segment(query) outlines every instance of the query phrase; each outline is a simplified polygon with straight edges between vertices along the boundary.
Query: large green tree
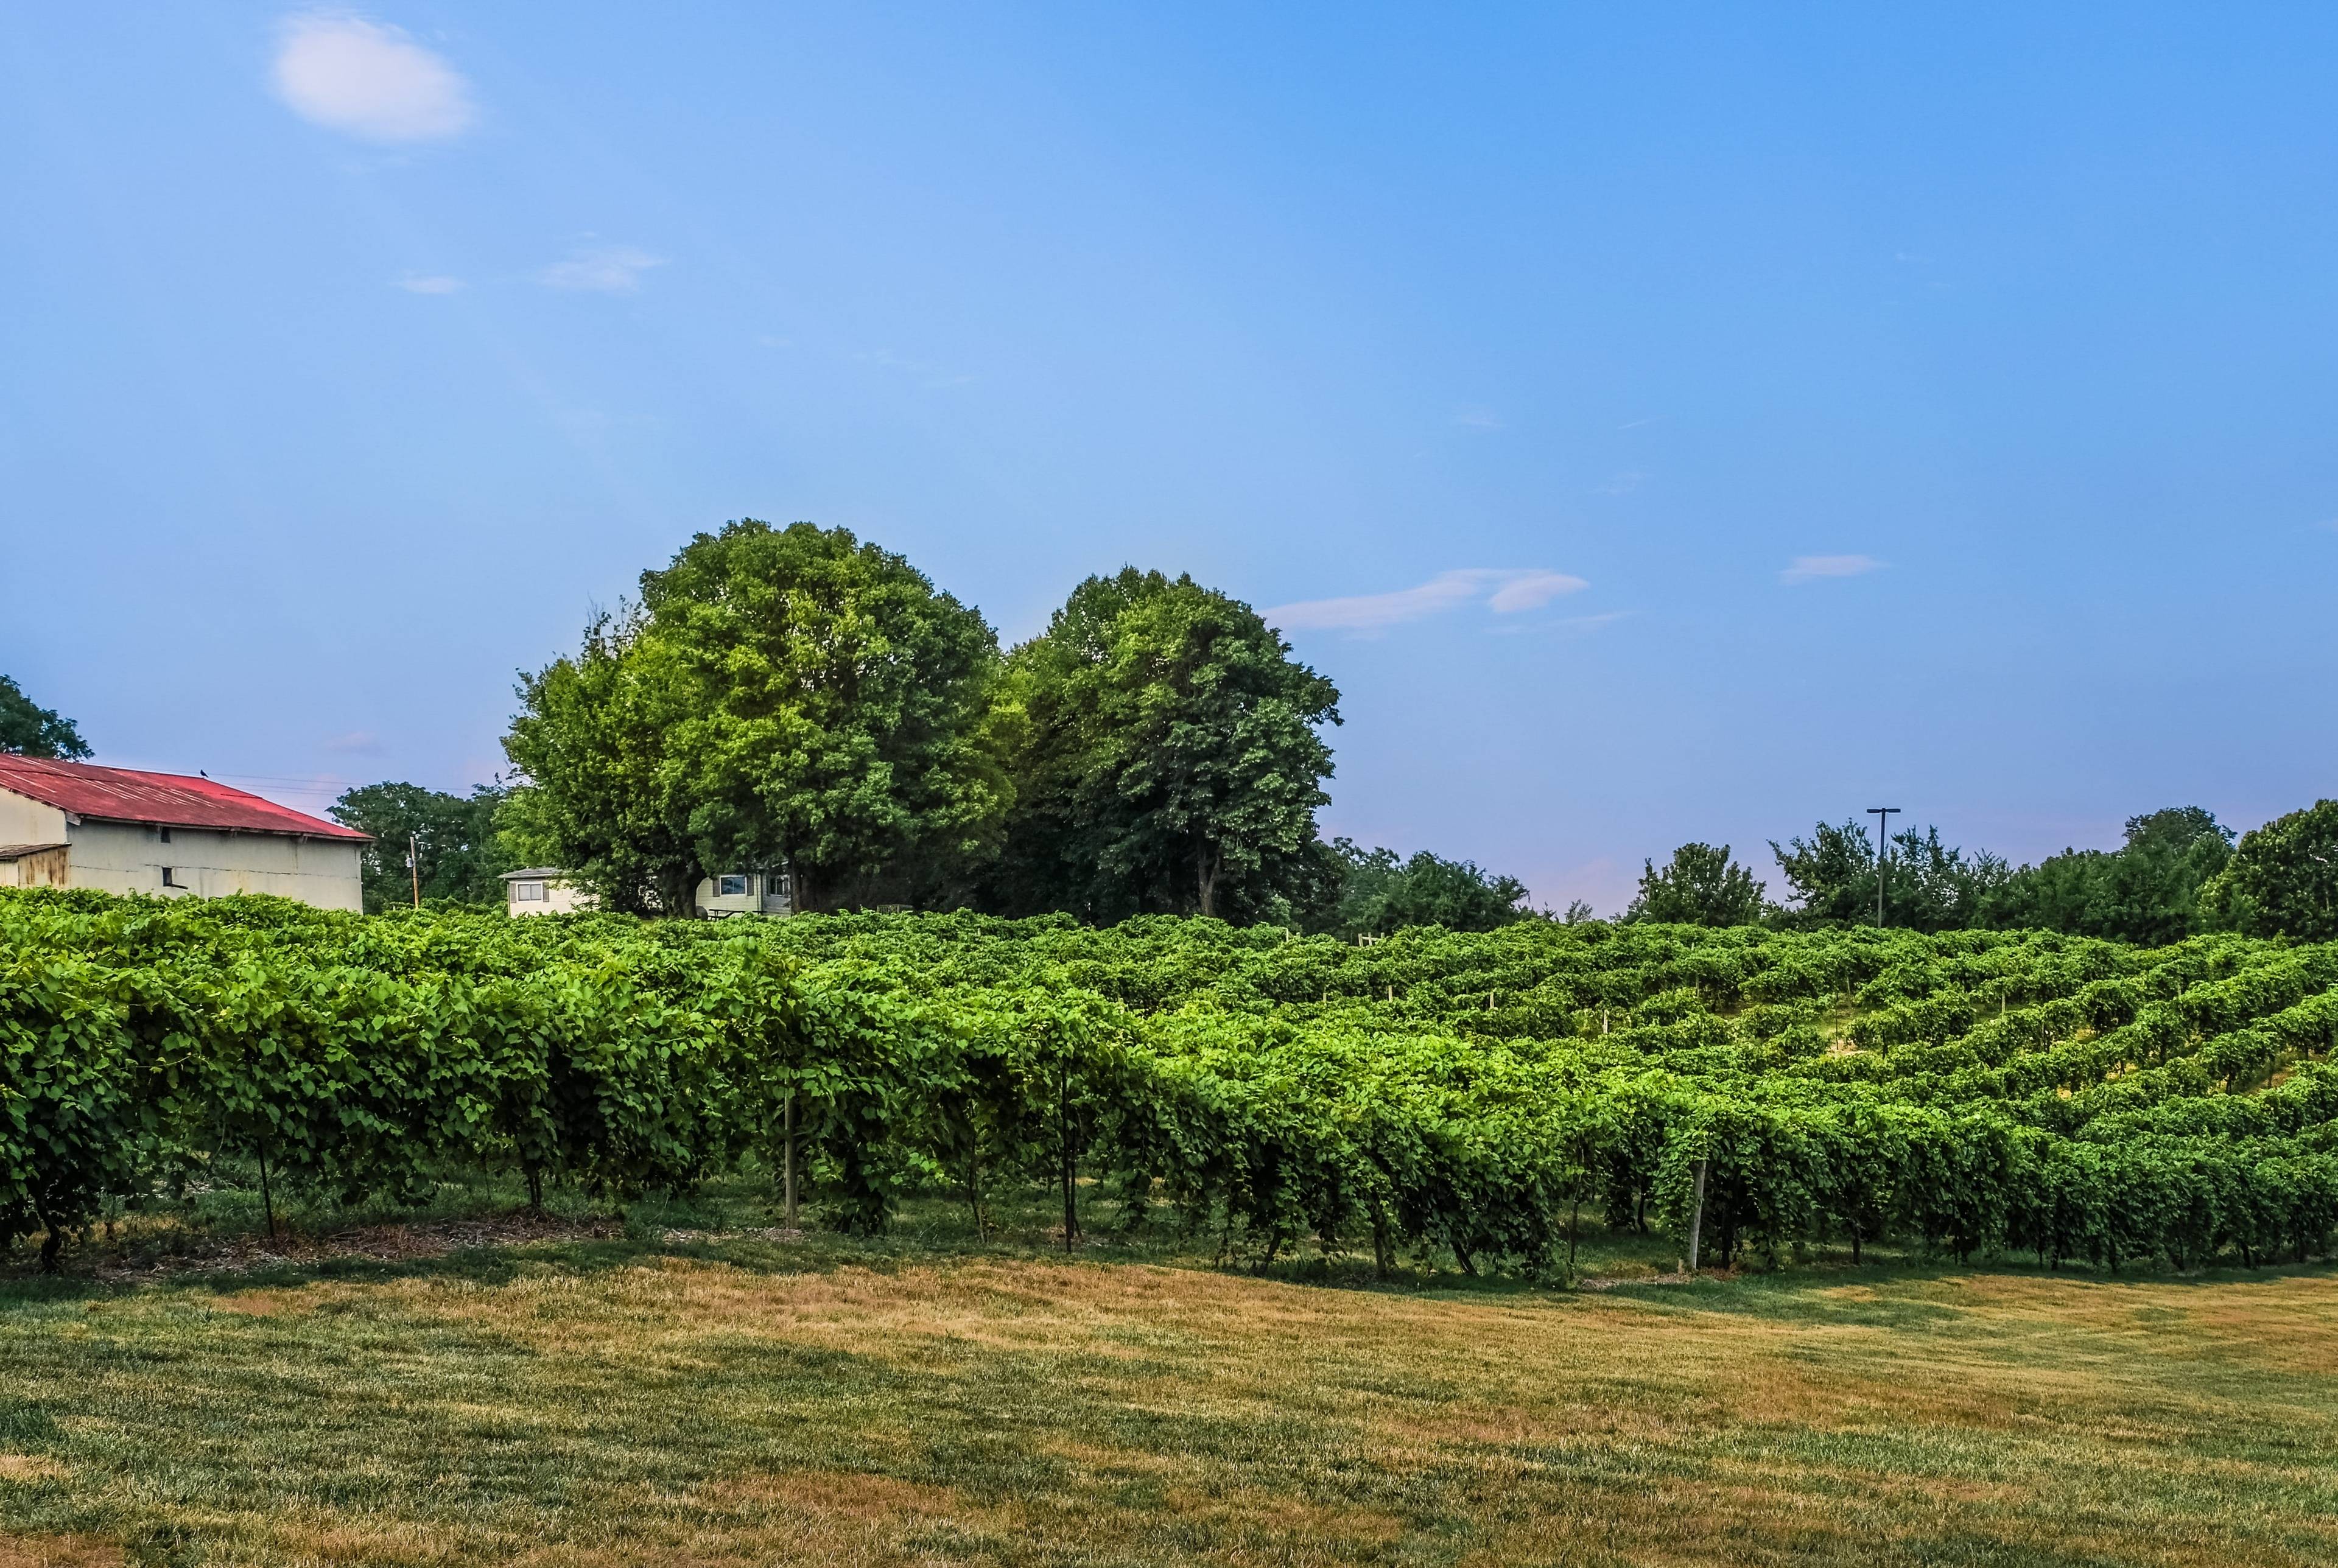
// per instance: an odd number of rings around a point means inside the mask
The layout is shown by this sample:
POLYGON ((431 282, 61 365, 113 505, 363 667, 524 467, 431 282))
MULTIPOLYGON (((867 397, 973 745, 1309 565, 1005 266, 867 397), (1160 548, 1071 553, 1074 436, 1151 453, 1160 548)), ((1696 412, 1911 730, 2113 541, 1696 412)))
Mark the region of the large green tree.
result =
POLYGON ((600 614, 588 624, 581 651, 521 680, 522 710, 503 744, 522 779, 503 808, 502 822, 509 841, 525 861, 561 867, 611 909, 629 914, 690 914, 695 885, 704 873, 688 828, 689 805, 671 792, 666 742, 681 693, 657 676, 660 662, 644 644, 645 619, 637 604, 600 614))
POLYGON ((1234 919, 1286 918, 1332 896, 1337 867, 1318 837, 1315 819, 1333 763, 1321 728, 1339 722, 1337 689, 1292 655, 1289 646, 1250 606, 1181 576, 1130 569, 1079 583, 1044 632, 1011 656, 1017 688, 1031 729, 993 891, 1003 906, 1021 910, 1064 909, 1102 921, 1144 911, 1199 913, 1234 919))
POLYGON ((54 710, 37 706, 10 677, 0 675, 0 751, 51 760, 86 759, 92 753, 74 722, 54 710))
POLYGON ((1341 879, 1337 902, 1325 928, 1343 936, 1390 933, 1408 926, 1439 926, 1451 931, 1482 932, 1532 916, 1525 906, 1528 889, 1518 878, 1484 870, 1472 862, 1449 860, 1422 850, 1403 860, 1386 848, 1365 851, 1350 839, 1340 837, 1329 848, 1339 865, 1341 879))
POLYGON ((2279 935, 2311 943, 2338 940, 2338 800, 2323 799, 2306 808, 2283 816, 2241 836, 2224 867, 2199 889, 2200 914, 2206 926, 2263 936, 2279 935))
POLYGON ((1723 926, 1757 923, 1764 913, 1764 884, 1731 859, 1730 847, 1691 843, 1677 848, 1667 866, 1661 870, 1646 860, 1638 890, 1624 918, 1627 920, 1723 926))
POLYGON ((1877 906, 1873 843, 1863 826, 1853 820, 1839 825, 1820 822, 1808 840, 1796 836, 1783 846, 1774 840, 1769 842, 1796 906, 1789 914, 1799 922, 1815 925, 1873 920, 1877 906))
POLYGON ((431 789, 408 782, 387 781, 348 789, 329 809, 334 819, 373 837, 360 857, 364 907, 369 912, 411 902, 418 878, 422 898, 479 905, 501 902, 501 873, 515 867, 498 840, 496 817, 507 793, 499 786, 479 785, 467 797, 431 789), (410 843, 418 853, 418 867, 410 870, 407 858, 410 843))
POLYGON ((643 574, 639 603, 594 624, 582 653, 526 679, 506 751, 526 780, 508 816, 516 840, 574 871, 614 907, 687 913, 696 879, 711 872, 793 865, 801 907, 829 907, 873 887, 914 885, 993 848, 1012 789, 1006 766, 1019 719, 1001 697, 997 641, 978 612, 941 592, 903 558, 839 530, 799 523, 781 529, 751 518, 693 538, 667 567, 643 574))
MULTIPOLYGON (((2012 875, 2001 858, 1982 850, 1970 855, 1942 841, 1936 826, 1920 831, 1911 828, 1891 836, 1882 867, 1885 926, 1930 932, 1968 927, 1982 923, 1992 897, 2012 875)), ((1877 916, 1877 866, 1872 841, 1862 825, 1849 820, 1840 826, 1818 823, 1812 837, 1771 844, 1794 903, 1778 916, 1794 926, 1873 923, 1877 916)))
POLYGON ((1985 900, 1985 924, 2003 928, 2043 928, 2145 945, 2175 943, 2201 927, 2196 908, 2201 887, 2231 858, 2233 835, 2203 808, 2178 806, 2128 818, 2123 848, 2115 851, 2068 850, 2018 870, 1985 900))

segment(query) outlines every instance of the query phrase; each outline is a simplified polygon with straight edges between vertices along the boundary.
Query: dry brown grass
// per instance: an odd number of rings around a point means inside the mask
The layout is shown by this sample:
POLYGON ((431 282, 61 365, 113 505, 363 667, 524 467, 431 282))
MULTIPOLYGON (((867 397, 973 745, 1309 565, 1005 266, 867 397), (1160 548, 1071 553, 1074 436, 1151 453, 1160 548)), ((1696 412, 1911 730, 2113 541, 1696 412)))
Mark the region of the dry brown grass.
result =
POLYGON ((222 1563, 1277 1563, 2308 1564, 2338 1561, 2338 1279, 2304 1274, 2198 1284, 1991 1275, 1783 1280, 1552 1295, 1421 1295, 1315 1289, 1192 1269, 995 1259, 797 1271, 655 1256, 605 1269, 531 1268, 489 1280, 443 1272, 237 1293, 153 1289, 55 1318, 86 1341, 99 1404, 37 1477, 58 1525, 175 1524, 222 1563), (125 1345, 172 1343, 189 1393, 172 1415, 113 1368, 125 1345), (257 1491, 171 1471, 195 1451, 222 1474, 276 1456, 287 1473, 257 1491), (200 1424, 219 1397, 258 1401, 249 1431, 200 1424))
POLYGON ((64 1535, 12 1535, 0 1533, 0 1568, 116 1568, 124 1561, 121 1547, 109 1543, 64 1535))

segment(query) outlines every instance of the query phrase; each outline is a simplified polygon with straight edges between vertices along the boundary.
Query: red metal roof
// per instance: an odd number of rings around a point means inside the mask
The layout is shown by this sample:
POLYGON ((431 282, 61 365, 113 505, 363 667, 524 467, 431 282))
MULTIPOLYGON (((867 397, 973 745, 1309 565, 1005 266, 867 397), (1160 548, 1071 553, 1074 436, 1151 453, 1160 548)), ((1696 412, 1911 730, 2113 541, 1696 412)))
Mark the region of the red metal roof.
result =
POLYGON ((333 822, 312 817, 207 779, 139 771, 0 753, 0 788, 84 818, 145 824, 359 840, 369 836, 333 822))

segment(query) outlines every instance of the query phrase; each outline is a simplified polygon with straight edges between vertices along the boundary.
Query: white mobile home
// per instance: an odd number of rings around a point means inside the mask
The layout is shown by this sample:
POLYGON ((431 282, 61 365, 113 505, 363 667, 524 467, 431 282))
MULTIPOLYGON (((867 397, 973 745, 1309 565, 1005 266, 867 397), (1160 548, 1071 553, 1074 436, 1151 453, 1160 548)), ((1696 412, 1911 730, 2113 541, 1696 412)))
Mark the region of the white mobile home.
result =
MULTIPOLYGON (((786 870, 723 874, 701 879, 694 893, 695 912, 704 917, 718 918, 744 914, 784 916, 794 914, 792 877, 786 870)), ((537 867, 505 873, 507 912, 516 916, 565 913, 595 906, 594 896, 575 887, 567 872, 559 867, 537 867)))
POLYGON ((243 892, 275 894, 331 909, 360 910, 359 850, 368 836, 208 779, 0 754, 0 887, 51 886, 169 897, 214 897, 243 892))
POLYGON ((598 902, 591 894, 576 887, 560 867, 527 867, 504 874, 507 913, 515 916, 561 914, 594 907, 598 902))
POLYGON ((784 870, 722 874, 700 880, 694 897, 699 913, 709 917, 723 917, 739 914, 792 915, 794 911, 792 876, 784 870))

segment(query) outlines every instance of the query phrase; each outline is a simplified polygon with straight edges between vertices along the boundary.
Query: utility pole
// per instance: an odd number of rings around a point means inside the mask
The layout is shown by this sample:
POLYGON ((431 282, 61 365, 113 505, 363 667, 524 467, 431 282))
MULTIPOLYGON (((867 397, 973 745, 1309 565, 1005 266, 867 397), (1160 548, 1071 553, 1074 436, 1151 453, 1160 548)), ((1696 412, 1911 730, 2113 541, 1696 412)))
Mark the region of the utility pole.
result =
POLYGON ((1879 816, 1877 852, 1878 892, 1877 923, 1880 928, 1885 925, 1884 882, 1886 858, 1888 848, 1888 818, 1890 815, 1901 812, 1901 808, 1890 807, 1866 808, 1869 814, 1879 816))
POLYGON ((408 861, 412 879, 413 897, 413 906, 418 910, 420 906, 418 863, 418 834, 410 833, 408 861))

